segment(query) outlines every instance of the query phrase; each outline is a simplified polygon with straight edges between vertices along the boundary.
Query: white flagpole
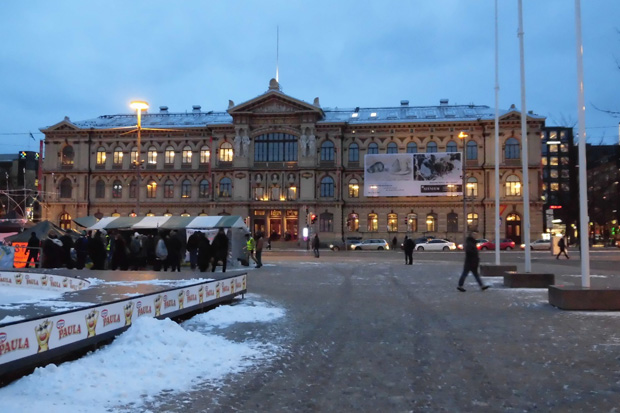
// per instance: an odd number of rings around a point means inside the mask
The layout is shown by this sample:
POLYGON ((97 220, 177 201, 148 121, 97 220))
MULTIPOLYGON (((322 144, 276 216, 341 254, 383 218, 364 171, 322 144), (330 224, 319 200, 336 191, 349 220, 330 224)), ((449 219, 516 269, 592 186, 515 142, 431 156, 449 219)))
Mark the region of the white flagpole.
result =
POLYGON ((495 247, 495 261, 496 265, 500 265, 500 185, 499 181, 500 177, 499 170, 500 155, 499 146, 499 89, 499 50, 498 45, 499 41, 498 36, 498 1, 495 0, 495 141, 495 196, 495 236, 496 242, 495 247))

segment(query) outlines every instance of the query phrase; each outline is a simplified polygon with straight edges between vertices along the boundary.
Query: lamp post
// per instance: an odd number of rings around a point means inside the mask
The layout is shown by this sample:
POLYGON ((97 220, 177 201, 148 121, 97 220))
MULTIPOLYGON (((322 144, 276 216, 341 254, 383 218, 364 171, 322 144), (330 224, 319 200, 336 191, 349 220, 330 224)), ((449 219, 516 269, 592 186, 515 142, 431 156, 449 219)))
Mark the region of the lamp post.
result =
POLYGON ((465 131, 461 131, 458 136, 463 142, 462 163, 462 174, 463 178, 462 182, 463 202, 463 212, 464 216, 463 223, 463 245, 464 247, 467 237, 467 231, 468 227, 467 216, 466 188, 467 179, 466 176, 466 144, 465 140, 469 135, 465 131))
POLYGON ((147 110, 149 107, 148 103, 144 101, 134 101, 130 103, 130 107, 136 110, 137 120, 137 149, 136 158, 134 162, 134 165, 136 169, 137 182, 136 185, 136 215, 140 217, 140 199, 141 177, 140 173, 141 165, 140 155, 141 149, 141 120, 142 110, 147 110))

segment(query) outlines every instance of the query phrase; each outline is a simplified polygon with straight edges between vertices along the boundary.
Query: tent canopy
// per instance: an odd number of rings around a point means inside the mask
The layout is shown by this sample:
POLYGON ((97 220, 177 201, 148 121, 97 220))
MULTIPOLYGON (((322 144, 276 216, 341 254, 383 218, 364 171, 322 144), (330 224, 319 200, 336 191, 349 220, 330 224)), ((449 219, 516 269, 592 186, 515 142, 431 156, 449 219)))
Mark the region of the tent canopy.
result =
POLYGON ((32 232, 35 232, 39 240, 42 240, 49 236, 49 234, 53 233, 60 237, 66 234, 70 235, 75 239, 79 234, 72 231, 66 231, 62 229, 50 221, 42 221, 32 227, 25 230, 21 233, 5 238, 5 240, 13 243, 20 242, 27 243, 30 238, 32 232))
POLYGON ((179 229, 224 228, 242 228, 249 232, 243 220, 240 216, 210 216, 188 217, 156 216, 151 216, 147 217, 104 217, 95 224, 87 228, 88 230, 115 229, 126 229, 130 230, 147 229, 179 229))

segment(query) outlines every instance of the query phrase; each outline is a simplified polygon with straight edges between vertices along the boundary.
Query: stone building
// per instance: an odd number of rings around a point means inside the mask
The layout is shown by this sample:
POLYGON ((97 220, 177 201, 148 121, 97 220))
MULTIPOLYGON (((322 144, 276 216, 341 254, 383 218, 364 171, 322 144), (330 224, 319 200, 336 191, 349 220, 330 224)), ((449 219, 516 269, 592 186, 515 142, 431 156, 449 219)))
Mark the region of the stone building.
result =
MULTIPOLYGON (((226 112, 203 111, 198 105, 189 113, 172 113, 164 106, 142 115, 140 158, 144 162, 139 175, 133 164, 137 156, 136 114, 106 115, 90 120, 74 122, 68 118, 41 131, 45 134, 45 154, 43 184, 46 195, 43 217, 66 227, 76 218, 84 216, 177 215, 238 215, 245 217, 250 228, 288 240, 297 240, 306 225, 319 232, 323 241, 338 240, 351 236, 387 239, 429 235, 461 241, 463 229, 463 196, 401 197, 364 197, 364 155, 378 153, 465 152, 468 229, 477 231, 480 238, 494 236, 494 111, 487 106, 451 105, 444 99, 436 106, 410 106, 407 100, 394 107, 331 109, 321 107, 318 98, 311 104, 284 94, 273 78, 266 92, 241 104, 230 103, 226 112), (311 213, 317 216, 315 224, 308 223, 311 213)), ((522 196, 520 113, 514 107, 500 112, 500 172, 502 235, 521 243, 522 196)), ((531 233, 537 238, 543 232, 540 171, 541 151, 540 138, 545 119, 530 112, 528 116, 530 204, 531 233)))

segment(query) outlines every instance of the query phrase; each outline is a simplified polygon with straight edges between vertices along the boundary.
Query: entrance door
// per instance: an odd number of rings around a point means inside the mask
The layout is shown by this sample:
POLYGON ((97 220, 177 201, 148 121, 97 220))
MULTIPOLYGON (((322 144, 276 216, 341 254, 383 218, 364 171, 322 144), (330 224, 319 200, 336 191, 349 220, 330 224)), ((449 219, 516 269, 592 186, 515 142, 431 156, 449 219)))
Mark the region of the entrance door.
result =
POLYGON ((506 230, 505 228, 506 237, 514 241, 516 245, 520 245, 522 243, 521 238, 521 219, 519 215, 513 213, 508 215, 506 219, 506 230))
POLYGON ((271 239, 275 240, 279 240, 282 235, 282 223, 281 218, 270 218, 269 221, 269 228, 271 239))
POLYGON ((287 218, 286 221, 286 225, 285 240, 296 240, 298 237, 298 222, 297 218, 287 218))
POLYGON ((254 234, 261 232, 261 233, 265 233, 266 229, 265 224, 265 219, 254 219, 254 234))

